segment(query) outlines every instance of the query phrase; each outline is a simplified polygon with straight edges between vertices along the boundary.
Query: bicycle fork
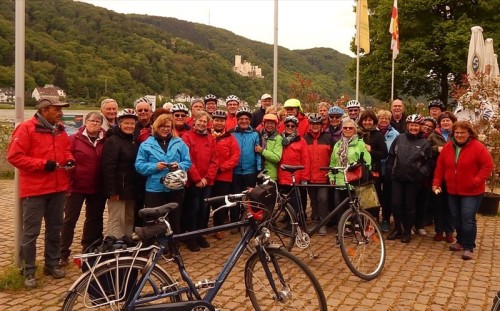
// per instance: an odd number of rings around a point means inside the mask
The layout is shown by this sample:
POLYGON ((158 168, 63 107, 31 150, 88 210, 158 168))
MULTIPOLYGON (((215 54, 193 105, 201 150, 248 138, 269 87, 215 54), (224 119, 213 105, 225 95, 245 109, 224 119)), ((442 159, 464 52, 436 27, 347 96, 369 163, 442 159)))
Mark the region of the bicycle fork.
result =
POLYGON ((286 286, 284 278, 276 258, 272 256, 266 251, 264 247, 259 247, 257 251, 258 251, 259 257, 267 278, 274 293, 277 301, 285 301, 289 299, 291 295, 289 288, 286 286), (269 267, 269 262, 271 262, 280 282, 282 286, 282 290, 279 290, 274 279, 271 271, 269 267))

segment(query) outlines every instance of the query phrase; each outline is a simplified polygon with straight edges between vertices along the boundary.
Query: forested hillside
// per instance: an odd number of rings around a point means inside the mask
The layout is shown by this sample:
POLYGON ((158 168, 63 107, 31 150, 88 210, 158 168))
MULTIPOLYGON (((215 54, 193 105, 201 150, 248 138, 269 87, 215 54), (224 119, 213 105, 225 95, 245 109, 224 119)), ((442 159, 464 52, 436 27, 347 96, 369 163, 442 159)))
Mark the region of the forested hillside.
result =
MULTIPOLYGON (((30 91, 36 86, 54 84, 63 88, 72 99, 96 102, 104 96, 112 96, 124 104, 130 105, 136 97, 146 94, 159 94, 170 97, 182 92, 194 95, 203 95, 210 92, 220 96, 235 94, 253 104, 263 92, 272 92, 272 74, 273 46, 243 38, 223 29, 167 18, 120 14, 84 3, 67 0, 26 0, 26 89, 30 91), (234 57, 238 50, 244 59, 262 68, 265 79, 253 79, 240 76, 232 72, 234 57)), ((350 58, 331 49, 318 49, 294 51, 279 47, 279 100, 284 101, 291 92, 290 84, 295 81, 295 72, 312 81, 312 91, 319 93, 321 98, 336 99, 340 94, 353 92, 346 82, 345 69, 350 58)), ((0 0, 0 86, 14 86, 14 32, 15 0, 0 0)))

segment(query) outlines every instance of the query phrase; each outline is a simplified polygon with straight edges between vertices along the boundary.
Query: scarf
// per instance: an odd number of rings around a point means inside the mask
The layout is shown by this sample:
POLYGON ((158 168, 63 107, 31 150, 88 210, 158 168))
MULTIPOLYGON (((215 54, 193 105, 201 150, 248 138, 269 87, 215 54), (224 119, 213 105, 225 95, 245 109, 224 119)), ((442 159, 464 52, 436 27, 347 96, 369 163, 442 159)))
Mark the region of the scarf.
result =
POLYGON ((42 115, 37 112, 35 115, 39 123, 38 125, 39 127, 45 129, 41 131, 47 132, 51 131, 51 134, 55 136, 59 131, 63 131, 64 130, 64 126, 61 124, 56 123, 56 124, 53 125, 48 122, 42 115))
POLYGON ((267 144, 267 140, 276 136, 277 135, 277 131, 276 130, 271 133, 267 132, 266 130, 262 130, 261 134, 262 140, 262 148, 265 149, 266 149, 267 144))
POLYGON ((441 134, 445 139, 445 141, 449 141, 448 140, 450 132, 450 130, 445 130, 441 129, 441 134))
POLYGON ((342 167, 346 167, 348 164, 348 149, 350 142, 354 139, 355 135, 351 136, 353 137, 347 138, 343 136, 342 136, 339 150, 338 154, 340 159, 340 162, 342 167))
POLYGON ((218 132, 214 130, 213 129, 211 133, 213 137, 217 139, 219 137, 225 134, 225 129, 222 129, 222 131, 218 132))
POLYGON ((299 140, 300 138, 301 137, 297 135, 297 131, 294 131, 293 133, 286 135, 288 134, 283 133, 282 136, 283 137, 282 144, 283 146, 287 146, 293 142, 299 140))
POLYGON ((384 126, 378 125, 378 128, 381 133, 385 135, 390 129, 391 127, 390 125, 384 126))

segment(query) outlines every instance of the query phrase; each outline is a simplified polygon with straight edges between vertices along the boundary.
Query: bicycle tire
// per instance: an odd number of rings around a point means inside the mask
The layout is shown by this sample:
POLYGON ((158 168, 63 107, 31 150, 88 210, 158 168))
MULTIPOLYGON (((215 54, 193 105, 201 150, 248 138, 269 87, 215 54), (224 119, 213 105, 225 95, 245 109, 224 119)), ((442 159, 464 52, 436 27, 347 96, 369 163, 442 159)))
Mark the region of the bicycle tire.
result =
MULTIPOLYGON (((295 244, 296 228, 292 223, 297 223, 295 212, 293 208, 290 204, 286 204, 278 207, 273 213, 269 222, 264 226, 271 231, 271 244, 283 245, 289 252, 295 244)), ((251 253, 255 253, 255 248, 250 242, 247 246, 247 250, 251 253)), ((247 229, 246 227, 242 227, 240 230, 241 235, 243 236, 247 229)))
POLYGON ((498 291, 495 296, 493 300, 493 302, 492 306, 491 311, 500 311, 500 291, 498 291))
MULTIPOLYGON (((94 269, 94 276, 88 275, 80 280, 72 287, 73 289, 65 298, 61 310, 64 311, 89 309, 122 310, 128 295, 125 291, 129 290, 136 284, 124 284, 119 280, 126 275, 130 276, 136 272, 139 276, 148 263, 146 259, 137 257, 134 261, 132 258, 119 258, 118 261, 112 260, 104 262, 94 269), (113 304, 106 303, 106 299, 114 300, 116 294, 112 291, 106 290, 108 284, 112 284, 114 290, 116 282, 124 285, 119 285, 118 296, 124 296, 113 304)), ((152 271, 149 279, 139 297, 143 298, 153 294, 155 285, 159 289, 169 287, 172 291, 177 290, 176 281, 164 270, 156 265, 152 271)), ((181 301, 180 294, 169 298, 170 302, 176 302, 181 301)), ((168 299, 163 299, 154 302, 157 303, 166 303, 168 299)))
POLYGON ((322 311, 328 310, 325 296, 320 284, 312 272, 305 264, 292 254, 282 248, 272 247, 266 248, 268 262, 271 274, 282 299, 277 299, 263 268, 258 253, 252 254, 247 261, 245 267, 245 282, 246 290, 255 311, 268 310, 298 310, 305 311, 309 310, 322 311), (283 281, 278 277, 276 267, 278 267, 283 277, 283 281))
POLYGON ((355 275, 364 280, 368 281, 378 277, 384 267, 386 254, 385 244, 380 227, 376 220, 367 211, 360 209, 359 212, 361 223, 358 222, 355 212, 350 208, 343 213, 339 221, 337 238, 340 245, 342 256, 348 267, 355 275), (364 240, 363 235, 368 238, 364 240), (361 234, 363 229, 365 234, 361 234))

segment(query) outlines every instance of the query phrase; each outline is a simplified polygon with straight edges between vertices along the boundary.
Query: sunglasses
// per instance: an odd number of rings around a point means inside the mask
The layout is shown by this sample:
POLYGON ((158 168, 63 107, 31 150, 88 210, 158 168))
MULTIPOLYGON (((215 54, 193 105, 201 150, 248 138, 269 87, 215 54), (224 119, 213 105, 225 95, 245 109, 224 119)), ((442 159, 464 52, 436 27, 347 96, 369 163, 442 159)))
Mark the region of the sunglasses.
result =
POLYGON ((360 110, 358 109, 348 109, 349 112, 357 112, 360 110))
POLYGON ((296 128, 296 125, 291 124, 289 125, 285 125, 286 128, 293 128, 291 129, 296 128))
POLYGON ((355 128, 353 127, 343 127, 343 129, 348 130, 352 130, 355 128))
POLYGON ((147 109, 139 109, 136 111, 140 113, 143 112, 148 112, 151 110, 147 109))
POLYGON ((187 116, 184 114, 174 114, 174 117, 177 118, 184 118, 187 116))
POLYGON ((330 115, 329 118, 334 119, 341 119, 342 116, 340 116, 330 115))

